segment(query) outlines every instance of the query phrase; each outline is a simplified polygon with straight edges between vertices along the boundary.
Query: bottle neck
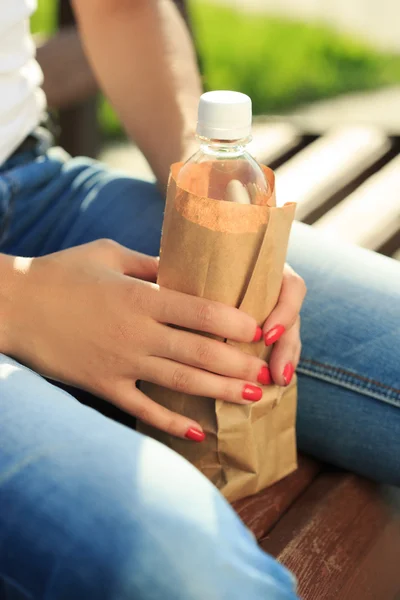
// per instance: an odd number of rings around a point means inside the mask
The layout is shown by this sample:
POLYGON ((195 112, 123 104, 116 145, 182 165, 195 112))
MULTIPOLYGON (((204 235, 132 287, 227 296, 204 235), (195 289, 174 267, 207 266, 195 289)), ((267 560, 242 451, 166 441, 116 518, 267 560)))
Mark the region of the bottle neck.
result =
POLYGON ((204 138, 199 136, 200 144, 200 148, 203 153, 214 156, 221 156, 234 157, 244 153, 247 145, 251 140, 251 136, 235 140, 220 140, 204 138))

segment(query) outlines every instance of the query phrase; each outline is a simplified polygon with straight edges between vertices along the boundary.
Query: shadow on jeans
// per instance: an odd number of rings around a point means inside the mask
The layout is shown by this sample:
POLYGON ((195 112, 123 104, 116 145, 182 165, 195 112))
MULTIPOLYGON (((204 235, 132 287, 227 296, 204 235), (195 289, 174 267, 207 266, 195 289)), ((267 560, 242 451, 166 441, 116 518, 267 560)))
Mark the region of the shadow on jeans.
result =
POLYGON ((136 429, 136 418, 108 402, 80 389, 67 385, 52 381, 50 383, 62 389, 78 400, 78 401, 87 406, 96 410, 105 416, 132 429, 136 429))

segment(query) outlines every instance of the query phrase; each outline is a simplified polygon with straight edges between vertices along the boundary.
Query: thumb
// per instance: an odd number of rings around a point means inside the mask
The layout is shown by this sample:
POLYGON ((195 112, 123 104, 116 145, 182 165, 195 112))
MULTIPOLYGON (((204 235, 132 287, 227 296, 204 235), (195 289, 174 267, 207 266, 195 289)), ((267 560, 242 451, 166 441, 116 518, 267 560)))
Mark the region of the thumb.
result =
POLYGON ((123 248, 122 264, 123 274, 129 276, 148 281, 155 282, 157 278, 159 263, 159 257, 151 256, 127 249, 128 248, 123 248))

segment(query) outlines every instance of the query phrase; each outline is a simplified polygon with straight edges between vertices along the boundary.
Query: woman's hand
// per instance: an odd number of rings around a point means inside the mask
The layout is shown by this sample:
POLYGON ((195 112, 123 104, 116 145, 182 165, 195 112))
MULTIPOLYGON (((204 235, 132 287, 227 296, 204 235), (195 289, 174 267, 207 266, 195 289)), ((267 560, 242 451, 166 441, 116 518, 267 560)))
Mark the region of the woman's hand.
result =
POLYGON ((289 384, 299 361, 301 351, 300 328, 300 310, 306 294, 306 286, 303 280, 289 265, 285 265, 283 280, 280 295, 276 306, 264 324, 263 331, 265 343, 269 346, 273 344, 273 348, 269 363, 269 369, 272 380, 276 384, 284 386, 289 384))
MULTIPOLYGON (((265 371, 265 362, 222 342, 174 327, 191 329, 242 342, 250 342, 261 337, 261 331, 253 318, 234 308, 159 287, 155 283, 159 259, 137 254, 107 239, 34 259, 15 258, 6 316, 7 334, 2 343, 2 350, 45 376, 80 387, 106 399, 145 422, 174 435, 200 441, 205 437, 198 423, 168 410, 149 399, 136 386, 137 380, 144 380, 187 393, 216 398, 239 404, 246 404, 261 399, 262 391, 255 383, 265 371)), ((278 308, 275 313, 278 323, 290 324, 286 312, 278 308)))

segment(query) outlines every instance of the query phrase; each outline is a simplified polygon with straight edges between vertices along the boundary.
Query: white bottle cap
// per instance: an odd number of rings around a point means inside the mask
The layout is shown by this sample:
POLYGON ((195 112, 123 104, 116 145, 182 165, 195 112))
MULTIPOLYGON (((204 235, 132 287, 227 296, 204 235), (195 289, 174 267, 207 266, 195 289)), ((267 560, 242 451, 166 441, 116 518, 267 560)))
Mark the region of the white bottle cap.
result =
POLYGON ((227 140, 232 140, 245 138, 251 135, 252 113, 252 105, 250 97, 242 93, 231 91, 212 91, 203 94, 200 99, 198 113, 197 134, 202 137, 210 139, 227 140))

